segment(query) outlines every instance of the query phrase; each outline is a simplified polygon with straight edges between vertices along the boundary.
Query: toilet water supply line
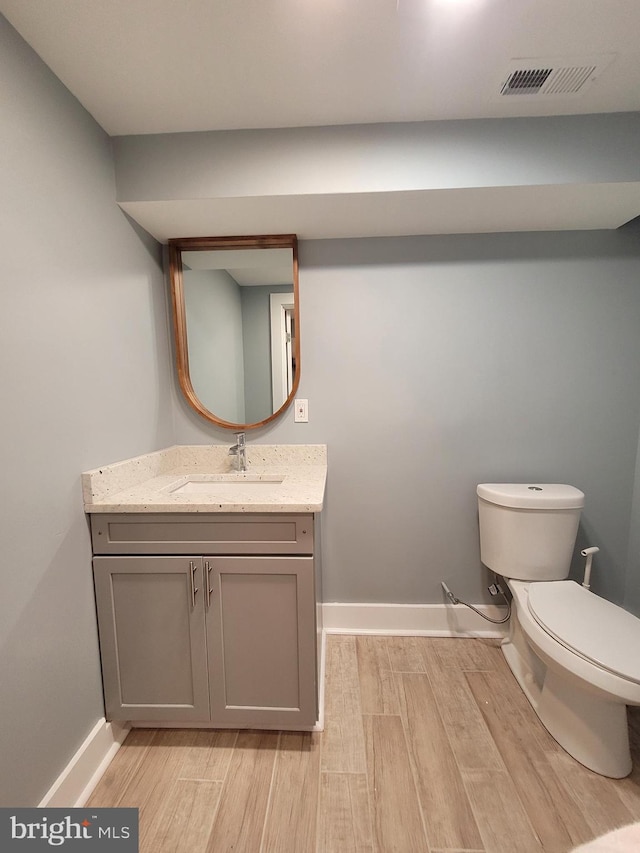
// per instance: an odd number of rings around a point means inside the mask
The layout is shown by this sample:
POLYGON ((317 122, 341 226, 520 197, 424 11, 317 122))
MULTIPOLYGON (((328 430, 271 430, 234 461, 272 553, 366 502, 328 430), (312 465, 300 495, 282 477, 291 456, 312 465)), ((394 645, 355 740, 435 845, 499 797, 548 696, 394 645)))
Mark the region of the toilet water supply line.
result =
MULTIPOLYGON (((462 604, 475 612, 486 620, 495 624, 502 624, 506 622, 510 619, 511 611, 511 602, 507 597, 497 580, 497 576, 494 573, 494 582, 488 588, 492 596, 499 594, 503 597, 507 605, 507 613, 505 617, 501 619, 493 619, 474 606, 466 602, 461 600, 455 596, 444 581, 441 582, 442 589, 452 604, 462 604)), ((585 589, 590 589, 590 578, 593 555, 599 552, 599 548, 594 546, 581 550, 581 555, 586 557, 586 561, 584 577, 582 585, 585 589)))
POLYGON ((489 591, 493 597, 499 593, 503 597, 507 606, 507 613, 505 617, 501 619, 495 619, 490 617, 471 604, 461 600, 454 595, 444 581, 441 582, 442 588, 452 604, 462 604, 472 610, 486 620, 495 624, 502 624, 506 622, 510 619, 511 611, 511 601, 508 599, 499 583, 497 582, 497 578, 494 574, 495 581, 489 587, 489 591))

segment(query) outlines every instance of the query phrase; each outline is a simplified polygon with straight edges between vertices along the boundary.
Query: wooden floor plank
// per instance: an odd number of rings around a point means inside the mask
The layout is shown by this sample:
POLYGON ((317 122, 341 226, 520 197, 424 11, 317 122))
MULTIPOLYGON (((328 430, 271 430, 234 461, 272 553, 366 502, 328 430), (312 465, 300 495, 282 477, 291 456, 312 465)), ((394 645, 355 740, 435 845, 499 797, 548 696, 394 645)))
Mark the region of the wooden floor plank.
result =
POLYGON ((531 824, 522 803, 515 790, 512 779, 506 771, 473 770, 464 772, 463 777, 465 785, 483 840, 486 853, 537 853, 544 849, 531 824))
POLYGON ((261 849, 261 853, 299 853, 303 851, 313 851, 316 839, 320 773, 320 743, 321 737, 319 733, 282 733, 276 758, 270 797, 261 849))
POLYGON ((356 644, 362 714, 397 714, 399 709, 394 678, 392 672, 388 649, 388 638, 380 636, 357 636, 356 644))
POLYGON ((395 672, 426 672, 426 668, 422 648, 421 638, 417 637, 399 637, 391 636, 386 639, 387 649, 392 670, 395 672))
POLYGON ((87 801, 87 806, 92 806, 108 808, 119 806, 124 791, 144 760, 155 737, 156 731, 152 729, 132 729, 128 735, 96 787, 87 801))
MULTIPOLYGON (((453 665, 453 654, 460 656, 460 661, 468 661, 476 656, 450 644, 464 641, 445 638, 423 638, 422 647, 427 672, 440 713, 460 770, 484 769, 489 770, 503 770, 504 766, 500 754, 474 699, 462 666, 453 665)), ((484 658, 483 646, 477 656, 484 658)))
POLYGON ((366 773, 366 763, 355 636, 329 636, 327 640, 326 653, 325 724, 322 746, 322 769, 325 771, 366 773))
POLYGON ((174 780, 178 777, 184 761, 186 753, 195 741, 197 733, 195 730, 175 730, 161 729, 155 731, 153 739, 145 758, 124 788, 120 803, 123 807, 131 805, 137 805, 145 803, 152 795, 159 782, 163 780, 174 780))
POLYGON ((467 795, 461 775, 438 711, 427 674, 401 673, 396 676, 408 748, 414 766, 418 793, 429 843, 432 848, 482 849, 482 840, 467 795))
POLYGON ((139 807, 139 834, 141 851, 151 850, 147 843, 154 833, 165 807, 168 793, 180 773, 186 753, 195 740, 196 734, 195 730, 165 730, 157 730, 144 760, 123 791, 119 807, 139 807))
MULTIPOLYGON (((634 815, 625 804, 618 793, 619 781, 608 779, 593 772, 580 764, 563 750, 559 750, 548 756, 549 761, 568 796, 574 801, 576 808, 592 831, 591 838, 634 821, 634 815)), ((640 815, 636 815, 635 820, 640 819, 640 815)))
POLYGON ((168 789, 164 806, 152 831, 141 849, 141 853, 196 853, 205 850, 214 823, 223 787, 222 781, 196 781, 185 779, 178 779, 168 789))
POLYGON ((221 781, 225 779, 238 734, 236 730, 203 730, 196 732, 195 739, 191 747, 187 750, 181 771, 181 778, 192 780, 221 781))
POLYGON ((368 787, 366 774, 338 773, 321 773, 321 791, 317 853, 373 853, 372 826, 368 787))
POLYGON ((208 842, 207 853, 225 853, 229 851, 259 851, 264 827, 279 734, 272 732, 258 732, 246 731, 239 734, 233 753, 215 821, 208 842))
POLYGON ((544 849, 565 850, 589 840, 592 836, 587 825, 576 810, 575 804, 557 778, 553 767, 548 760, 548 755, 555 751, 556 744, 541 724, 523 693, 500 672, 467 672, 466 676, 477 704, 482 713, 531 822, 543 844, 544 849))
POLYGON ((371 794, 372 817, 374 829, 374 843, 377 849, 386 853, 405 853, 428 850, 417 793, 401 720, 399 716, 385 715, 366 715, 364 719, 367 756, 367 770, 369 790, 371 794))
POLYGON ((470 641, 466 638, 459 637, 451 638, 423 638, 422 645, 428 647, 432 655, 436 656, 441 666, 446 669, 455 669, 465 671, 491 671, 501 666, 504 660, 500 647, 501 640, 493 638, 480 638, 470 641))

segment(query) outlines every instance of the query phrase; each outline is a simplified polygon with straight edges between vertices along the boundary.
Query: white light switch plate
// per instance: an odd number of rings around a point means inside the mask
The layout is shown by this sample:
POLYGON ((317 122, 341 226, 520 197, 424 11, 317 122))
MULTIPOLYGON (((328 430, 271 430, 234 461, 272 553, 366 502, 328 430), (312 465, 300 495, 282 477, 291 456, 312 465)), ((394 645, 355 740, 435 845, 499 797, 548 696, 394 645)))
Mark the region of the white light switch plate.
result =
POLYGON ((308 422, 308 399, 295 399, 294 406, 294 422, 304 423, 308 422))

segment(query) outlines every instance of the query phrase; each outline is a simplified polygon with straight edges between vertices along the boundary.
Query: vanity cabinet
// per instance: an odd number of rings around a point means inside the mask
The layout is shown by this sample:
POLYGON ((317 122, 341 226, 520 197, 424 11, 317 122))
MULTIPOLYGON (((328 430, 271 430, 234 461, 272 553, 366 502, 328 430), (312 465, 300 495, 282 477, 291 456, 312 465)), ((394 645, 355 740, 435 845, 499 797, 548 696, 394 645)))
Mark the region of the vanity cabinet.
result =
POLYGON ((314 566, 314 518, 312 514, 103 514, 91 516, 94 573, 107 719, 113 720, 207 723, 216 727, 311 729, 318 718, 317 611, 318 594, 314 566))

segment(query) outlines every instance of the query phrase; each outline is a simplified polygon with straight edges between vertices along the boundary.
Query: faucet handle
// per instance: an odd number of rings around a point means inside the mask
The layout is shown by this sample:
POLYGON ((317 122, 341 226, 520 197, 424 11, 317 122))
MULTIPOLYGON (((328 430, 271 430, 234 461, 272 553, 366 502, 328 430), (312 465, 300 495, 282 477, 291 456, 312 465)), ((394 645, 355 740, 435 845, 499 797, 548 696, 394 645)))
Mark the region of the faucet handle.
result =
POLYGON ((244 432, 237 432, 236 435, 235 433, 236 437, 237 446, 240 447, 244 446, 246 443, 246 436, 244 432))

